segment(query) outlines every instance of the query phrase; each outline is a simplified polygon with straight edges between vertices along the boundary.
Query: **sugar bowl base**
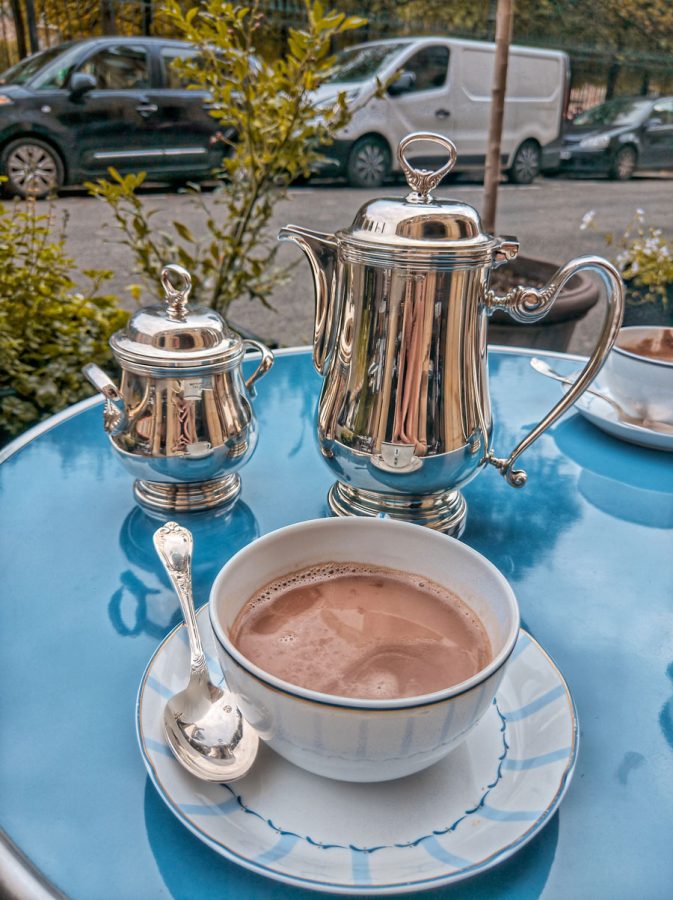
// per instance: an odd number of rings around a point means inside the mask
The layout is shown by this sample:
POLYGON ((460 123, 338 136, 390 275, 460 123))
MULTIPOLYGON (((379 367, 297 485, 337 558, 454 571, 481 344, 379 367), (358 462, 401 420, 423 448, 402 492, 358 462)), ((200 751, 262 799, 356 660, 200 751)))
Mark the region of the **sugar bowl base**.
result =
POLYGON ((413 495, 409 494, 402 495, 359 489, 337 480, 328 493, 328 503, 332 512, 338 516, 365 516, 373 517, 384 514, 391 518, 425 526, 457 538, 461 536, 466 525, 467 504, 462 494, 455 490, 446 490, 413 495))
POLYGON ((136 480, 134 484, 134 494, 137 502, 149 511, 158 512, 193 512, 217 508, 233 504, 241 490, 240 477, 236 474, 230 474, 225 476, 207 481, 171 483, 136 480))

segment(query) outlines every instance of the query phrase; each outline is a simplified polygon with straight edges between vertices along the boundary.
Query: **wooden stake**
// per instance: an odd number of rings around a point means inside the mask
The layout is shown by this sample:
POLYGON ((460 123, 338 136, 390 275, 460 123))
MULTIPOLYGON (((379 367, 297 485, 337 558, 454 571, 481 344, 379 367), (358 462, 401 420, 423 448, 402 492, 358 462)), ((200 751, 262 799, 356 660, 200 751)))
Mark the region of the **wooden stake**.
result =
POLYGON ((496 43, 491 111, 484 183, 484 196, 483 225, 486 232, 494 233, 495 229, 497 202, 497 194, 501 171, 501 141, 504 112, 509 50, 512 34, 513 8, 513 0, 498 0, 496 14, 496 43))

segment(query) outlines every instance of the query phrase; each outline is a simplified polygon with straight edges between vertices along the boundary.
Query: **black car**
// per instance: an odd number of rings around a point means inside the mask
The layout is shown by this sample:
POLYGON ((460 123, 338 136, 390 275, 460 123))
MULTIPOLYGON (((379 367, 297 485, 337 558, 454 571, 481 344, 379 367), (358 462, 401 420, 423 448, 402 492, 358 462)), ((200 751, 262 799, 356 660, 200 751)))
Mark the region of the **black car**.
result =
POLYGON ((673 168, 673 97, 640 97, 616 98, 582 112, 567 125, 561 138, 543 150, 543 169, 572 173, 605 174, 614 179, 628 180, 637 168, 658 169, 673 168))
POLYGON ((221 160, 227 145, 217 137, 222 125, 209 114, 210 97, 206 91, 188 90, 170 64, 174 59, 194 56, 197 50, 186 42, 159 39, 114 37, 69 42, 37 53, 0 75, 0 174, 8 179, 4 187, 18 196, 41 197, 61 187, 105 174, 111 165, 121 172, 145 171, 151 179, 174 181, 207 177, 221 160))

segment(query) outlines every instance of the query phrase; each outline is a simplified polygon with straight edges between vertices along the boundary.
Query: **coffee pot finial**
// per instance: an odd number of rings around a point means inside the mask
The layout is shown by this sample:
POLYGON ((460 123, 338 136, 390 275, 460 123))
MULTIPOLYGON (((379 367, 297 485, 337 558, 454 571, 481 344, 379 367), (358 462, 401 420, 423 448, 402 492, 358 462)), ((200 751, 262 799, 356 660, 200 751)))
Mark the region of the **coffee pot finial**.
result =
POLYGON ((398 158, 408 184, 412 188, 412 192, 405 198, 407 202, 430 203, 433 199, 430 193, 453 168, 457 158, 457 150, 452 141, 442 135, 430 132, 416 132, 408 135, 400 141, 398 148, 398 158), (415 168, 406 158, 405 151, 411 144, 420 141, 424 141, 436 143, 443 147, 449 154, 449 158, 445 164, 438 169, 434 170, 415 168))

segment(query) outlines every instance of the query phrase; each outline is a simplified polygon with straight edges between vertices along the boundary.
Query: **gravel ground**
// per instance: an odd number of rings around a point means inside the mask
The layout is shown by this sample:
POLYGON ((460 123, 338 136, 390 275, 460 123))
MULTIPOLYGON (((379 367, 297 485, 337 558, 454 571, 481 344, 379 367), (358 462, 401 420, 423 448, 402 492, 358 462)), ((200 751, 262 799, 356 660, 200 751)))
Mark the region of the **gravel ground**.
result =
MULTIPOLYGON (((583 215, 593 208, 600 230, 622 231, 638 208, 645 209, 647 223, 673 234, 673 179, 652 173, 623 184, 602 180, 541 179, 531 186, 501 185, 498 204, 497 233, 517 235, 521 243, 521 254, 561 264, 575 256, 592 253, 609 254, 600 233, 578 229, 583 215)), ((282 262, 298 261, 291 282, 277 289, 270 298, 275 313, 247 300, 234 303, 230 312, 231 321, 286 346, 308 344, 312 335, 313 287, 308 264, 294 245, 284 245, 278 257, 282 262)), ((57 207, 70 213, 68 249, 83 267, 106 267, 117 272, 111 287, 123 297, 127 285, 138 280, 132 270, 132 260, 127 249, 114 241, 115 236, 107 206, 79 191, 70 191, 57 200, 57 207)), ((350 224, 358 207, 374 196, 402 196, 405 187, 398 183, 377 191, 360 190, 327 183, 311 185, 294 189, 275 211, 271 230, 274 234, 280 226, 291 222, 319 230, 332 231, 350 224)), ((148 205, 161 211, 154 220, 159 227, 175 218, 185 222, 197 236, 203 229, 187 194, 148 188, 144 195, 148 205)), ((583 353, 592 347, 603 315, 603 303, 598 304, 576 328, 568 350, 583 353)), ((457 180, 443 186, 437 194, 465 201, 481 209, 483 186, 475 181, 457 180)))

